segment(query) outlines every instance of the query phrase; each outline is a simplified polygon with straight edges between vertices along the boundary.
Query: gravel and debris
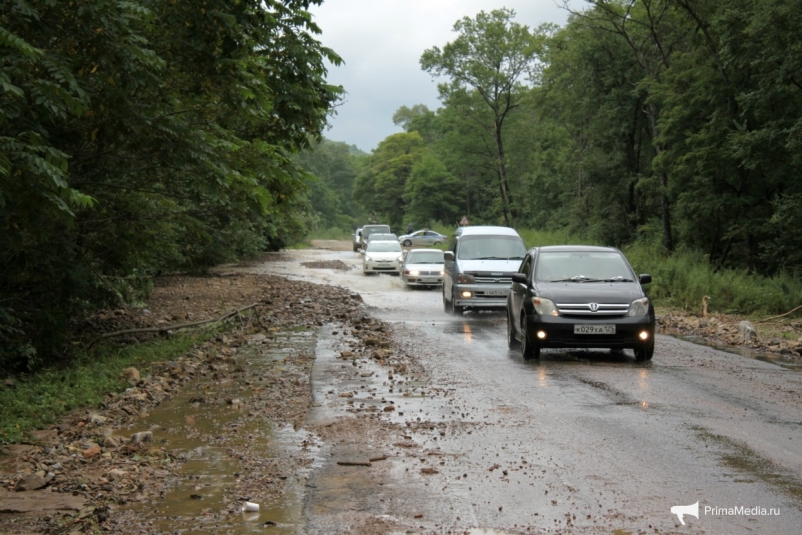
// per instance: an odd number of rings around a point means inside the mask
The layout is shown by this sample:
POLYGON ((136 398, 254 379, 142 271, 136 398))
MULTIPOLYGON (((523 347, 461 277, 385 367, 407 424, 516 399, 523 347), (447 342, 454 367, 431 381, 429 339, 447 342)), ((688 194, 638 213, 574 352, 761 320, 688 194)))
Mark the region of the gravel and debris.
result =
MULTIPOLYGON (((0 462, 0 532, 91 533, 100 530, 110 533, 152 533, 155 506, 175 489, 186 490, 187 478, 182 466, 217 451, 233 467, 222 491, 222 507, 214 507, 202 480, 186 491, 181 507, 197 504, 198 525, 225 526, 240 514, 243 500, 268 503, 286 493, 312 461, 308 451, 317 447, 318 438, 311 434, 303 438, 301 450, 293 453, 272 448, 275 430, 299 430, 311 405, 310 373, 315 356, 313 335, 321 325, 334 325, 354 355, 399 372, 409 368, 409 356, 389 352, 388 326, 368 316, 360 295, 345 289, 290 280, 279 277, 238 274, 220 277, 166 277, 157 280, 155 290, 145 307, 97 312, 82 325, 84 338, 109 331, 217 317, 221 313, 255 302, 259 305, 233 322, 233 327, 175 360, 153 364, 149 370, 126 369, 124 373, 131 386, 122 393, 109 393, 99 408, 71 414, 49 428, 32 434, 30 443, 12 446, 0 462), (179 443, 193 440, 202 445, 188 452, 179 443), (264 460, 265 448, 270 449, 271 461, 264 460), (162 414, 155 424, 149 413, 162 414), (165 411, 160 405, 176 408, 165 411)), ((196 528, 173 519, 169 523, 184 529, 196 528)))

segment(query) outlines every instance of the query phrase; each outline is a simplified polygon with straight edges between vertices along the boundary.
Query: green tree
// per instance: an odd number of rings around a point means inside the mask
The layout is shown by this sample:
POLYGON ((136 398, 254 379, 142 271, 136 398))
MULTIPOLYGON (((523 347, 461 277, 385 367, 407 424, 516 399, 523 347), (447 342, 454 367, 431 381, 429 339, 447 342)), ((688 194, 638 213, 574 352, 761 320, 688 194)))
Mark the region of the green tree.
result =
POLYGON ((367 211, 381 216, 383 220, 392 225, 401 225, 405 209, 404 195, 407 180, 415 164, 421 159, 425 146, 422 138, 417 132, 393 134, 384 139, 374 151, 366 164, 366 168, 357 176, 354 186, 354 197, 367 211))
POLYGON ((536 71, 536 60, 541 49, 544 35, 551 29, 547 26, 532 34, 528 27, 512 21, 515 15, 513 10, 501 9, 487 13, 482 11, 474 18, 466 17, 455 23, 454 30, 460 34, 454 41, 445 45, 442 50, 437 47, 426 50, 421 57, 420 63, 423 70, 435 76, 445 75, 451 78, 451 83, 438 85, 441 100, 448 104, 458 104, 461 110, 492 137, 496 170, 505 221, 509 224, 518 216, 508 185, 504 139, 504 124, 510 112, 518 106, 520 96, 523 92, 527 76, 532 80, 536 71), (471 106, 471 89, 481 97, 482 107, 471 106))
POLYGON ((406 182, 403 198, 406 204, 406 211, 407 219, 420 222, 431 222, 435 221, 445 224, 451 224, 458 219, 460 212, 461 190, 463 185, 455 176, 451 174, 443 163, 430 152, 426 151, 414 165, 406 182))
POLYGON ((309 177, 292 162, 291 155, 318 139, 341 89, 326 82, 325 60, 338 64, 341 59, 314 38, 320 31, 306 10, 314 0, 244 1, 208 0, 203 4, 157 0, 143 4, 110 0, 79 0, 72 2, 5 0, 0 8, 0 204, 0 361, 10 367, 60 355, 64 347, 63 336, 68 320, 86 308, 131 299, 153 273, 178 269, 197 269, 267 247, 277 247, 303 233, 308 205, 304 194, 309 177))

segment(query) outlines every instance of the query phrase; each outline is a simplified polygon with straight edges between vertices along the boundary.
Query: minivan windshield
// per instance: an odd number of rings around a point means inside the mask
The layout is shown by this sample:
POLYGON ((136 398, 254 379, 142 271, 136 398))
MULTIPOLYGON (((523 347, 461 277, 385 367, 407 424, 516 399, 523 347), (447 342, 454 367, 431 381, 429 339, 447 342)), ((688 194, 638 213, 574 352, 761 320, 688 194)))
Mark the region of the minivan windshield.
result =
POLYGON ((523 259, 526 251, 523 241, 520 237, 515 236, 497 235, 477 235, 475 236, 463 236, 460 240, 457 252, 457 258, 464 260, 518 260, 523 259))
POLYGON ((383 252, 401 252, 401 247, 398 242, 390 241, 370 241, 367 246, 366 252, 376 252, 374 253, 383 252))
POLYGON ((541 252, 538 256, 535 279, 539 281, 562 282, 631 282, 635 279, 633 274, 622 254, 615 252, 541 252))
POLYGON ((437 250, 433 250, 431 251, 413 251, 408 254, 406 262, 408 264, 444 264, 444 258, 443 251, 437 250))

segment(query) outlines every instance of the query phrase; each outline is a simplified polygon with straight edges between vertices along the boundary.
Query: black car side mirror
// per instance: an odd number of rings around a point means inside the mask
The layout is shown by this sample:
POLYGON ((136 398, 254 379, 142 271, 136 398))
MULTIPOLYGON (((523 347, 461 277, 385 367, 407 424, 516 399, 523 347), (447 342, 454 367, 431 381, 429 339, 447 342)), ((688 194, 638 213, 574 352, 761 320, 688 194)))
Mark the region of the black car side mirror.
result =
POLYGON ((454 261, 454 253, 451 251, 445 251, 444 254, 444 260, 447 261, 454 261))
POLYGON ((526 285, 528 282, 527 277, 525 274, 521 273, 514 273, 512 276, 512 282, 514 283, 518 283, 526 285))
POLYGON ((640 284, 647 284, 652 282, 652 276, 649 274, 640 274, 639 276, 639 280, 640 284))

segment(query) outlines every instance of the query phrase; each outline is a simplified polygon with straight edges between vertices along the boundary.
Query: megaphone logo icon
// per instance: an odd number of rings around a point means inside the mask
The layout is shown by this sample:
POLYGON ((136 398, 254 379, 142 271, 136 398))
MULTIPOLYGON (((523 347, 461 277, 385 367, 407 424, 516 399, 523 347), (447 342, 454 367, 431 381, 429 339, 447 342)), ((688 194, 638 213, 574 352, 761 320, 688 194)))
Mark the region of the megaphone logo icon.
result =
POLYGON ((681 524, 685 525, 683 515, 689 515, 693 516, 698 519, 698 501, 692 505, 682 506, 672 506, 670 511, 672 514, 676 514, 681 524))

